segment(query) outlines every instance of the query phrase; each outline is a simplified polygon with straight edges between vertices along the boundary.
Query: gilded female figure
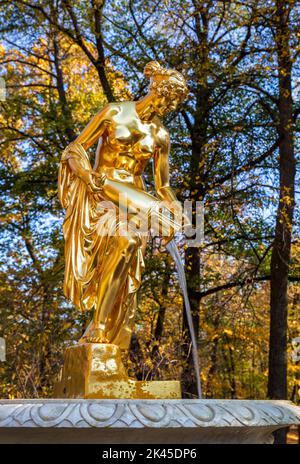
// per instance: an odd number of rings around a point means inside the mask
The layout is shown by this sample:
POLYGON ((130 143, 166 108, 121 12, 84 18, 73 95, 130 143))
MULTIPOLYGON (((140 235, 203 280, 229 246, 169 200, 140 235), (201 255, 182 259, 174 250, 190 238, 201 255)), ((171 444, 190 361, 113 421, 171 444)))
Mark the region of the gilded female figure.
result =
MULTIPOLYGON (((139 101, 128 101, 107 104, 90 122, 78 137, 64 150, 60 165, 59 180, 59 196, 66 213, 63 229, 65 241, 65 256, 66 264, 64 286, 64 293, 79 310, 93 310, 93 320, 80 341, 94 343, 112 343, 126 350, 129 344, 136 304, 136 293, 140 285, 142 269, 144 265, 143 259, 147 238, 136 232, 131 232, 120 219, 117 224, 117 230, 125 232, 115 235, 116 217, 114 209, 100 207, 102 200, 115 200, 116 194, 125 192, 132 203, 136 202, 146 208, 159 199, 168 204, 178 200, 169 184, 169 133, 160 120, 167 112, 175 110, 178 104, 185 99, 188 92, 184 78, 178 71, 162 68, 158 62, 149 62, 145 68, 145 76, 151 80, 148 94, 139 101), (154 161, 154 175, 157 198, 147 193, 142 178, 142 174, 147 163, 152 157, 154 161), (92 169, 86 150, 98 141, 94 168, 92 169)), ((172 238, 175 231, 171 229, 168 239, 172 238)))

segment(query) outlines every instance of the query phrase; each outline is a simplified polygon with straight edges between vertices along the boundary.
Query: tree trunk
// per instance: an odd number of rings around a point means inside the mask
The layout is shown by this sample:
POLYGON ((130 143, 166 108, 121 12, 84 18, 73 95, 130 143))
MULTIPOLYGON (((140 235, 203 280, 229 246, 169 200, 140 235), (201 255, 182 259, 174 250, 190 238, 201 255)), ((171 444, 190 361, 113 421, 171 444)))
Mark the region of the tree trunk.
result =
MULTIPOLYGON (((207 10, 195 1, 195 27, 199 44, 199 65, 196 70, 195 80, 198 82, 196 92, 196 104, 194 122, 191 132, 192 150, 191 159, 189 168, 190 190, 190 199, 195 204, 196 201, 203 201, 205 193, 205 146, 207 139, 208 117, 209 112, 208 103, 209 92, 207 79, 208 45, 208 33, 207 10)), ((186 249, 185 256, 185 270, 187 278, 187 286, 196 338, 198 341, 199 325, 200 297, 199 286, 200 288, 200 252, 198 247, 192 247, 186 249)), ((186 398, 197 396, 197 383, 196 379, 188 325, 185 310, 183 316, 183 358, 185 361, 181 379, 182 383, 183 397, 186 398)), ((193 226, 195 229, 195 215, 193 215, 193 226)))
MULTIPOLYGON (((291 78, 291 71, 292 65, 290 55, 288 15, 288 4, 283 0, 276 0, 276 42, 278 62, 279 86, 279 117, 278 130, 280 139, 279 152, 280 186, 280 195, 276 219, 275 236, 273 244, 271 260, 270 331, 269 360, 268 395, 272 399, 287 399, 287 320, 288 300, 287 296, 289 267, 294 206, 294 187, 296 166, 293 142, 293 108, 291 78)), ((285 442, 285 431, 279 431, 276 435, 276 441, 281 443, 285 442)))

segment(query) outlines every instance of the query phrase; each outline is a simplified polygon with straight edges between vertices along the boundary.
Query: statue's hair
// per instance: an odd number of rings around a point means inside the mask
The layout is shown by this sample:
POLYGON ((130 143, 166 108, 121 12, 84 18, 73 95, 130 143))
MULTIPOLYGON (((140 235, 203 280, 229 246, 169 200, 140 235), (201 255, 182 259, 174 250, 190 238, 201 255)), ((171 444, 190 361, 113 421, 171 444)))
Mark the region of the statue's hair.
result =
POLYGON ((181 101, 185 100, 189 92, 184 76, 182 74, 175 70, 162 67, 159 62, 155 61, 151 61, 145 66, 144 70, 144 74, 150 81, 150 89, 156 93, 161 96, 180 97, 181 101))

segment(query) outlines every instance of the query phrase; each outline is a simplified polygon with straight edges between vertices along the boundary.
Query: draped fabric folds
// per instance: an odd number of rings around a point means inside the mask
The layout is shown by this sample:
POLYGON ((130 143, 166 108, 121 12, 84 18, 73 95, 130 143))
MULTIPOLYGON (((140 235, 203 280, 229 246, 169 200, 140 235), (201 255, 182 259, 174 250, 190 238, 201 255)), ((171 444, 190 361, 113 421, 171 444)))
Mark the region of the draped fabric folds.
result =
MULTIPOLYGON (((66 212, 63 228, 65 243, 65 261, 64 294, 81 311, 96 309, 97 303, 97 298, 103 276, 110 258, 110 252, 117 246, 118 236, 114 233, 122 224, 118 223, 118 215, 114 205, 104 207, 87 190, 86 184, 78 177, 74 175, 68 163, 68 159, 76 157, 84 169, 91 170, 89 158, 83 147, 79 143, 73 142, 63 151, 59 170, 58 187, 59 199, 66 212)), ((141 274, 144 267, 144 261, 143 256, 147 239, 143 237, 130 266, 124 286, 120 290, 114 305, 113 313, 110 318, 110 326, 106 326, 106 335, 110 342, 117 344, 123 349, 127 349, 130 342, 130 337, 133 325, 136 306, 136 294, 141 282, 141 274)))

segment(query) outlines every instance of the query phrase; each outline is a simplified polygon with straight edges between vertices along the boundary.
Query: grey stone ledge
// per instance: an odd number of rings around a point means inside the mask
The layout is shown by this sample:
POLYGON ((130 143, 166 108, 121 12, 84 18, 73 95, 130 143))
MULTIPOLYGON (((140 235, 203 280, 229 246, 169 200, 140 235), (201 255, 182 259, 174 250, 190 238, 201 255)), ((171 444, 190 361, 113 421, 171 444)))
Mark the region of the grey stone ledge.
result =
POLYGON ((261 400, 200 400, 194 399, 170 400, 94 399, 21 399, 19 400, 0 400, 0 443, 40 443, 44 442, 55 443, 272 443, 272 432, 280 428, 300 424, 300 408, 289 401, 261 400))

